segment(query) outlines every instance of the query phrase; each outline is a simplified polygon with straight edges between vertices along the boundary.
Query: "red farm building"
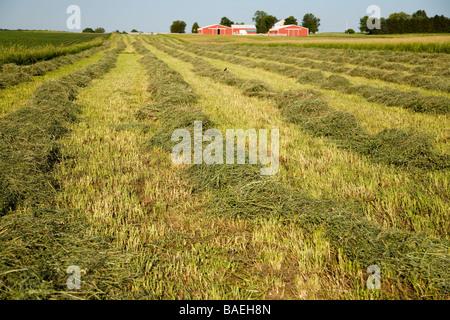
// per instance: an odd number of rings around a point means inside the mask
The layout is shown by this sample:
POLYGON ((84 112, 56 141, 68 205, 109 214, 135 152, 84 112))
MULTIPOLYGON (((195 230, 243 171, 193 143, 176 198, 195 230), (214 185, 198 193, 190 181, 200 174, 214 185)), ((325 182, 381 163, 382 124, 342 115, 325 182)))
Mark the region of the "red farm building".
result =
POLYGON ((215 25, 206 26, 198 29, 198 34, 211 35, 232 35, 232 28, 230 27, 224 26, 219 24, 215 24, 215 25))
POLYGON ((215 24, 215 25, 206 26, 198 29, 198 34, 219 35, 243 35, 256 34, 256 26, 254 25, 233 25, 230 27, 224 26, 219 24, 215 24))
POLYGON ((276 25, 276 26, 269 30, 269 35, 276 36, 308 36, 309 31, 308 28, 300 27, 302 26, 292 25, 276 25))
MULTIPOLYGON (((215 25, 206 26, 198 29, 198 34, 211 35, 257 35, 256 25, 233 25, 229 27, 218 24, 213 24, 215 25)), ((309 30, 303 27, 295 25, 284 25, 284 20, 279 20, 269 31, 269 35, 276 36, 308 36, 309 30)))

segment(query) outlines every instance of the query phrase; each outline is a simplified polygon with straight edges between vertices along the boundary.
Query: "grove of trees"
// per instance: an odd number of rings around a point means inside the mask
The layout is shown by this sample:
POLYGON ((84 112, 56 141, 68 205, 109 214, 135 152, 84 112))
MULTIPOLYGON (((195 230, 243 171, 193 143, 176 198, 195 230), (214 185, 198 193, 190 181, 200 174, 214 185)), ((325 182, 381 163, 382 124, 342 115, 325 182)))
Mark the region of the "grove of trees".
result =
POLYGON ((372 18, 365 16, 360 19, 360 31, 372 34, 416 33, 450 33, 450 19, 444 16, 435 15, 434 17, 428 17, 424 10, 419 10, 411 15, 403 12, 393 13, 387 18, 381 18, 380 21, 381 29, 369 29, 367 25, 367 21, 372 18))
POLYGON ((101 27, 97 28, 95 30, 91 28, 87 28, 83 29, 82 33, 105 33, 105 29, 101 27))

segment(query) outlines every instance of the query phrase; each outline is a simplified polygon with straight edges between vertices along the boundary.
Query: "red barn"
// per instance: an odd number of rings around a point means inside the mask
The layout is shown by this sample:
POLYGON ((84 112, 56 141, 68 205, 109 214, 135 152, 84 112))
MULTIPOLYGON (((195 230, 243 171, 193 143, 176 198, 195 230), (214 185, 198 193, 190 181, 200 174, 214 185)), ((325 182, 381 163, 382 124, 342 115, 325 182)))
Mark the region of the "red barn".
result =
POLYGON ((217 35, 232 35, 232 28, 230 27, 224 26, 219 24, 215 24, 215 25, 206 26, 198 29, 198 34, 217 35))
POLYGON ((283 25, 279 26, 276 26, 273 28, 269 30, 269 35, 280 36, 308 36, 309 31, 308 28, 300 27, 302 26, 290 25, 283 25))
POLYGON ((232 34, 235 35, 242 35, 255 34, 257 33, 256 26, 254 25, 232 25, 232 34))

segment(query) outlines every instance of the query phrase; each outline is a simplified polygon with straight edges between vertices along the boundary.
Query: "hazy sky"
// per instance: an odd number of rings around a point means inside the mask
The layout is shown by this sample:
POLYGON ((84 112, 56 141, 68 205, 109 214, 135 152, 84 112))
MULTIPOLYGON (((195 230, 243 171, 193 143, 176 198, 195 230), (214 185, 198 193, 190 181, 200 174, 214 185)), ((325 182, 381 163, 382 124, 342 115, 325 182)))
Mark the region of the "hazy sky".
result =
POLYGON ((81 10, 81 28, 92 27, 104 27, 108 33, 117 29, 128 32, 133 28, 147 32, 169 32, 169 28, 173 20, 184 20, 187 24, 186 32, 190 32, 193 23, 198 22, 200 26, 219 23, 223 15, 236 22, 252 23, 252 18, 256 10, 262 10, 275 16, 279 19, 293 15, 301 22, 303 15, 311 12, 322 20, 319 32, 344 32, 347 21, 349 27, 359 31, 359 18, 366 15, 366 10, 369 5, 378 5, 381 9, 381 16, 386 17, 393 12, 403 11, 410 14, 420 9, 426 10, 428 16, 441 15, 450 17, 450 0, 350 0, 308 0, 204 0, 108 0, 0 0, 0 28, 13 29, 29 29, 69 31, 66 26, 66 21, 69 15, 65 12, 69 5, 78 5, 81 10))

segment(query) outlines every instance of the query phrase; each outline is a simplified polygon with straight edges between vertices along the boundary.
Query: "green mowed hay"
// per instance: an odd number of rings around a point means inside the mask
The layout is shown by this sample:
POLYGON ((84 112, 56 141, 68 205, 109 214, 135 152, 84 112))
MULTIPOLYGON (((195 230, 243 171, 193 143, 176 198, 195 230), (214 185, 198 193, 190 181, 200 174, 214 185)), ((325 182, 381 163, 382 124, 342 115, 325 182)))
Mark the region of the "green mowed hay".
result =
POLYGON ((375 135, 362 146, 360 148, 360 152, 369 155, 377 161, 400 166, 410 166, 432 170, 440 170, 450 168, 450 156, 445 154, 440 154, 433 152, 430 138, 422 134, 410 132, 405 132, 398 129, 386 129, 375 135))
POLYGON ((420 133, 411 133, 396 129, 386 130, 371 136, 361 125, 359 120, 353 115, 347 112, 334 110, 317 92, 309 90, 305 91, 300 90, 283 93, 279 97, 277 106, 287 121, 298 124, 305 130, 316 136, 322 136, 330 138, 340 146, 370 157, 376 162, 406 167, 416 167, 428 170, 441 170, 449 167, 449 155, 434 153, 430 137, 420 133))
POLYGON ((415 112, 423 112, 441 114, 448 114, 450 111, 450 99, 443 96, 425 96, 417 91, 401 91, 387 87, 375 87, 366 85, 364 86, 356 86, 351 89, 352 92, 363 97, 370 102, 374 102, 390 106, 396 106, 410 109, 415 112))
POLYGON ((346 207, 325 199, 315 199, 307 196, 272 177, 264 177, 259 174, 259 165, 193 165, 188 170, 189 178, 195 185, 194 192, 201 192, 208 190, 213 198, 209 200, 210 206, 204 210, 211 213, 228 216, 255 219, 274 217, 297 222, 309 232, 313 231, 318 228, 324 230, 332 245, 337 249, 342 249, 345 254, 354 261, 364 266, 376 264, 381 268, 412 282, 418 279, 424 279, 427 285, 438 289, 445 293, 450 291, 449 257, 448 253, 449 241, 434 239, 422 234, 416 234, 388 229, 383 231, 375 222, 368 221, 359 214, 356 207, 346 207))
MULTIPOLYGON (((429 286, 448 294, 450 277, 448 271, 448 241, 435 239, 425 235, 380 228, 376 223, 363 218, 358 209, 337 204, 330 200, 311 198, 273 177, 264 177, 260 175, 260 165, 206 165, 192 165, 186 172, 189 180, 194 186, 193 192, 207 192, 210 196, 205 212, 234 217, 249 218, 277 217, 297 221, 308 233, 318 228, 323 229, 334 247, 342 250, 348 257, 362 265, 366 266, 375 264, 414 285, 421 278, 429 286)), ((353 116, 336 112, 320 99, 320 94, 313 91, 286 92, 280 99, 280 108, 287 110, 296 104, 296 111, 306 118, 316 114, 330 120, 322 123, 331 136, 346 136, 336 124, 353 116)), ((188 108, 177 110, 170 106, 166 112, 173 112, 180 118, 179 112, 192 113, 184 119, 189 119, 195 112, 188 108)), ((155 116, 161 120, 162 125, 173 120, 170 116, 165 115, 161 116, 161 112, 156 112, 155 116)), ((388 139, 390 135, 384 136, 380 135, 379 139, 388 139)), ((188 125, 189 120, 181 125, 188 125)))
MULTIPOLYGON (((122 279, 127 277, 118 263, 123 260, 123 254, 111 250, 108 239, 96 238, 86 233, 86 221, 63 210, 53 208, 53 197, 58 188, 58 181, 55 181, 50 173, 55 163, 61 159, 57 138, 68 131, 67 125, 77 119, 76 115, 80 112, 80 106, 69 100, 75 98, 76 90, 73 86, 78 82, 66 76, 57 83, 51 82, 37 90, 31 106, 21 108, 0 119, 0 164, 2 168, 0 175, 0 214, 3 214, 0 221, 0 241, 1 245, 0 264, 1 283, 8 290, 0 290, 0 297, 4 299, 63 299, 72 297, 63 294, 67 289, 67 265, 81 265, 86 272, 83 276, 83 294, 88 298, 102 299, 109 292, 108 279, 117 279, 116 270, 120 270, 122 279), (106 278, 104 270, 109 270, 106 278)), ((92 75, 107 71, 114 66, 117 51, 113 50, 98 61, 94 70, 85 70, 87 74, 92 75)))
POLYGON ((49 173, 60 159, 60 149, 57 141, 60 137, 68 132, 67 126, 75 121, 82 107, 72 102, 76 97, 77 90, 91 81, 93 77, 98 76, 108 71, 114 65, 116 51, 112 51, 95 64, 84 69, 84 83, 69 76, 56 80, 45 82, 35 90, 32 100, 32 105, 20 108, 0 119, 0 162, 2 169, 0 188, 0 216, 9 213, 20 204, 32 206, 49 201, 58 187, 57 182, 52 179, 49 173))

